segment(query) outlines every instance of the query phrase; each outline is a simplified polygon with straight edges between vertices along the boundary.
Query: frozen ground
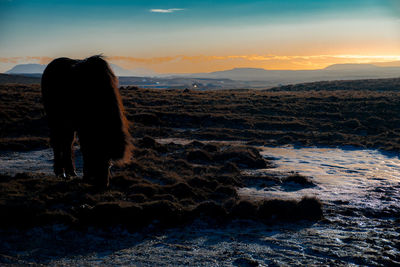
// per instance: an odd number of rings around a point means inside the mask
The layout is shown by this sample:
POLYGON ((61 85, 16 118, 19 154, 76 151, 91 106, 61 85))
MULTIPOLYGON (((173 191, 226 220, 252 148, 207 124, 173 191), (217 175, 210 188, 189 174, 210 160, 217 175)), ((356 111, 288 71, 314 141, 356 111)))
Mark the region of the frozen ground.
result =
MULTIPOLYGON (((24 152, 10 151, 0 151, 0 173, 5 174, 14 175, 18 173, 29 172, 39 172, 49 174, 53 174, 53 154, 52 149, 48 148, 48 149, 29 151, 24 152)), ((81 154, 78 148, 75 148, 75 162, 78 174, 78 175, 82 175, 82 159, 81 154)))
POLYGON ((341 204, 351 209, 361 209, 372 212, 396 210, 400 210, 400 186, 400 160, 397 154, 383 154, 376 150, 368 150, 332 148, 294 148, 290 146, 284 147, 264 147, 261 152, 263 156, 273 160, 278 166, 273 169, 257 170, 253 171, 249 170, 248 173, 256 176, 264 174, 281 176, 290 173, 297 172, 312 177, 317 186, 309 188, 302 188, 298 190, 294 187, 269 186, 264 188, 246 188, 240 189, 240 194, 255 197, 297 198, 304 195, 314 195, 328 204, 341 204))
MULTIPOLYGON (((317 186, 305 188, 294 185, 267 185, 258 183, 255 177, 253 186, 240 189, 240 195, 251 198, 272 197, 297 199, 304 195, 317 195, 324 204, 325 219, 316 223, 299 222, 295 224, 279 222, 273 226, 249 221, 234 221, 228 224, 220 225, 210 222, 197 221, 184 227, 162 230, 150 226, 139 233, 130 233, 117 228, 106 231, 91 229, 83 233, 59 226, 36 228, 26 231, 2 232, 1 261, 24 264, 35 263, 54 265, 130 265, 149 266, 172 265, 179 266, 196 265, 200 266, 235 265, 245 266, 262 265, 312 265, 329 264, 352 265, 400 265, 400 158, 394 154, 383 154, 375 150, 367 150, 320 148, 296 148, 290 146, 274 148, 261 147, 264 156, 274 160, 276 168, 246 172, 256 177, 264 174, 281 176, 294 171, 312 177, 317 186)), ((49 150, 0 155, 1 172, 15 172, 30 171, 51 172, 51 154, 49 150)))

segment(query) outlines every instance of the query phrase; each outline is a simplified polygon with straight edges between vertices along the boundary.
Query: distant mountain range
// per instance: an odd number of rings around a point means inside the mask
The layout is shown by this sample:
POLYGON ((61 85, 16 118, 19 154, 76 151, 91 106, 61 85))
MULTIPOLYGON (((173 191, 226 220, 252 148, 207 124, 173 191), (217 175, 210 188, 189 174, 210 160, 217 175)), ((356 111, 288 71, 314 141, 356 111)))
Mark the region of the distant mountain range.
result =
MULTIPOLYGON (((121 85, 136 85, 141 87, 156 88, 198 88, 211 89, 242 88, 268 88, 276 86, 300 83, 322 81, 345 80, 370 79, 395 78, 400 77, 400 66, 379 66, 372 64, 337 64, 329 66, 323 69, 313 70, 268 70, 260 68, 236 68, 228 70, 205 73, 179 74, 158 74, 150 70, 143 69, 129 70, 122 68, 114 64, 110 64, 119 79, 121 85)), ((10 74, 17 74, 32 77, 39 77, 46 66, 38 64, 19 64, 5 73, 10 74)))
POLYGON ((128 70, 121 67, 115 64, 110 64, 110 65, 114 72, 116 76, 128 76, 133 77, 131 76, 137 77, 157 76, 157 73, 151 70, 143 68, 136 68, 132 70, 128 70))
POLYGON ((382 67, 371 64, 336 64, 326 67, 325 69, 311 70, 268 70, 257 68, 235 68, 231 70, 220 71, 208 73, 203 73, 179 75, 176 76, 185 76, 195 78, 208 78, 229 79, 243 81, 264 81, 270 84, 282 84, 317 81, 328 80, 343 80, 362 79, 393 78, 400 77, 400 67, 382 67))
POLYGON ((47 65, 41 64, 18 64, 9 70, 4 73, 7 74, 39 74, 43 73, 43 72, 47 65))

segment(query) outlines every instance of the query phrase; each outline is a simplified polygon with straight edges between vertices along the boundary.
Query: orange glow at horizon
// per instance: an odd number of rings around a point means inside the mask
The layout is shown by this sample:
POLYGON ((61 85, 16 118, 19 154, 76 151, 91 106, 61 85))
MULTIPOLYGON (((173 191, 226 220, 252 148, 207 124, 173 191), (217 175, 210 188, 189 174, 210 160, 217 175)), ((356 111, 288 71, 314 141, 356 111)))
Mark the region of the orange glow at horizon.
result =
MULTIPOLYGON (((142 57, 118 56, 105 56, 108 61, 126 69, 133 70, 137 68, 149 69, 161 74, 166 73, 187 73, 210 72, 238 68, 261 68, 269 70, 307 70, 322 69, 334 64, 374 64, 380 66, 400 66, 400 53, 389 55, 352 55, 348 54, 328 55, 292 55, 288 56, 278 55, 229 55, 225 56, 195 55, 180 55, 172 56, 150 57, 146 58, 142 57)), ((54 58, 48 57, 32 56, 30 57, 16 57, 0 58, 0 64, 7 64, 34 63, 47 64, 54 58)))
POLYGON ((159 73, 185 73, 208 72, 218 71, 236 68, 261 68, 269 70, 305 70, 322 69, 334 64, 375 64, 381 66, 400 66, 400 53, 397 55, 323 55, 299 56, 260 55, 244 55, 212 56, 201 55, 193 56, 187 56, 181 55, 164 57, 142 58, 123 56, 112 56, 108 57, 109 61, 127 69, 145 68, 151 69, 159 73))

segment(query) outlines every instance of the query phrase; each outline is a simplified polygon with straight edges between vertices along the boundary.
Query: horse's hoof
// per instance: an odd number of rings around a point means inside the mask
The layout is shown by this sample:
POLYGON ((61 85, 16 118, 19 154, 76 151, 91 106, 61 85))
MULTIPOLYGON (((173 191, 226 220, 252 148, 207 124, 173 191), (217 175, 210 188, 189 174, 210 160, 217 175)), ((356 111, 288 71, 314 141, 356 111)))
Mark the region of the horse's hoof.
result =
POLYGON ((107 181, 99 182, 101 181, 92 181, 92 185, 96 188, 100 190, 105 190, 109 188, 109 182, 107 181))
POLYGON ((57 177, 65 179, 67 178, 66 174, 63 172, 64 173, 57 174, 57 177))
POLYGON ((86 175, 83 175, 82 180, 83 182, 93 184, 95 180, 94 177, 86 175))
POLYGON ((76 170, 71 170, 73 171, 67 171, 66 174, 67 178, 74 177, 78 176, 76 175, 78 174, 74 171, 76 170))
POLYGON ((109 185, 103 184, 96 184, 93 186, 99 190, 102 190, 103 191, 108 189, 109 187, 109 185))

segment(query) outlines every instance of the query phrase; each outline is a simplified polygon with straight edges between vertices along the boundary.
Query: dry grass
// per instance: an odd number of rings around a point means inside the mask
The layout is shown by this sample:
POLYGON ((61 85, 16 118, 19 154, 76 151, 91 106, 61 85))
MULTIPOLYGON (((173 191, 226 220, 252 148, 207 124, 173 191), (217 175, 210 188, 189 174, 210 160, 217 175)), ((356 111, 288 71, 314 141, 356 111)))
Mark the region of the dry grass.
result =
MULTIPOLYGON (((346 145, 400 151, 400 93, 396 91, 363 91, 357 90, 273 92, 267 91, 241 90, 207 91, 153 90, 126 87, 121 90, 128 118, 132 123, 130 130, 133 136, 137 138, 133 162, 124 168, 116 171, 109 190, 100 192, 79 180, 63 181, 51 176, 36 174, 22 174, 14 177, 0 176, 1 187, 0 210, 3 225, 32 225, 59 222, 75 225, 123 223, 136 228, 156 219, 166 225, 185 222, 199 216, 207 216, 220 220, 235 218, 248 218, 266 221, 276 218, 285 220, 302 219, 319 219, 322 215, 321 203, 314 199, 304 199, 300 201, 267 200, 260 202, 250 202, 239 199, 235 188, 245 185, 246 178, 240 174, 240 168, 265 168, 270 164, 261 158, 257 150, 249 146, 230 147, 225 145, 193 142, 185 146, 174 144, 163 145, 154 141, 154 137, 178 137, 194 139, 233 140, 244 140, 249 145, 275 145, 291 143, 305 145, 346 145)), ((0 149, 19 150, 28 150, 47 146, 48 131, 41 101, 39 85, 0 85, 0 149)), ((312 186, 312 181, 297 176, 288 178, 286 182, 294 182, 303 186, 312 186)))
POLYGON ((144 226, 156 220, 164 226, 180 224, 199 217, 206 217, 221 221, 238 218, 246 218, 268 222, 272 219, 294 220, 305 219, 313 220, 322 218, 322 205, 315 199, 297 201, 285 200, 268 200, 257 202, 242 201, 235 190, 244 184, 246 178, 237 171, 235 158, 246 158, 245 167, 250 169, 254 164, 250 162, 264 162, 263 167, 267 167, 268 163, 262 158, 258 152, 248 147, 237 147, 233 150, 228 146, 216 143, 214 152, 208 152, 210 158, 236 155, 231 159, 202 162, 202 159, 192 164, 189 159, 192 149, 204 149, 207 145, 198 142, 184 146, 175 144, 162 145, 147 137, 137 142, 134 161, 123 168, 116 170, 109 190, 99 190, 77 178, 70 181, 42 174, 18 174, 14 177, 0 175, 0 213, 2 226, 29 226, 53 223, 63 223, 77 226, 122 224, 132 228, 144 226), (276 209, 276 202, 280 208, 276 209))
MULTIPOLYGON (((121 90, 128 118, 132 123, 131 132, 134 137, 142 138, 146 135, 157 137, 177 137, 203 139, 232 140, 246 140, 251 144, 268 145, 287 144, 292 143, 304 145, 346 145, 395 151, 400 151, 400 93, 396 91, 362 91, 358 90, 277 92, 246 90, 201 91, 166 90, 142 89, 126 87, 121 90)), ((44 138, 49 136, 40 99, 40 88, 36 85, 0 85, 0 121, 1 125, 0 140, 1 147, 6 147, 11 138, 44 138)), ((28 150, 30 146, 22 146, 28 150)))

